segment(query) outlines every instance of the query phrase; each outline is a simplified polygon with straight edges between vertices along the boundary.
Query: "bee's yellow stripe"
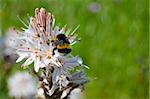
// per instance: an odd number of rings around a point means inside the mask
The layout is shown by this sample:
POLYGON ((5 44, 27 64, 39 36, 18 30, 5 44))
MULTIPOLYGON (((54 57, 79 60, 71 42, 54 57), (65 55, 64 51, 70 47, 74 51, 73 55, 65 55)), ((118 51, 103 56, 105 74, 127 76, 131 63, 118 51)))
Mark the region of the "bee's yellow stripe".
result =
POLYGON ((62 45, 58 45, 57 48, 60 49, 70 48, 70 44, 60 44, 62 45))

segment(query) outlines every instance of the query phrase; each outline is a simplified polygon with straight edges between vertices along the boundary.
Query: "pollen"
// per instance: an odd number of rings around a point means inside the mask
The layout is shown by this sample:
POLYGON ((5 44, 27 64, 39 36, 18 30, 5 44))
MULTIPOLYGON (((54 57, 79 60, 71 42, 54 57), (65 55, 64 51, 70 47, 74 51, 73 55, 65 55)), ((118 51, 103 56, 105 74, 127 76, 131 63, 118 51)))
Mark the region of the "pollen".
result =
POLYGON ((52 51, 50 50, 49 49, 46 53, 47 58, 50 59, 51 59, 52 55, 52 51))
POLYGON ((38 55, 39 51, 40 50, 36 48, 34 51, 35 55, 38 55))
POLYGON ((42 61, 42 56, 39 56, 39 60, 42 61))
POLYGON ((20 44, 20 46, 23 46, 23 44, 20 44))

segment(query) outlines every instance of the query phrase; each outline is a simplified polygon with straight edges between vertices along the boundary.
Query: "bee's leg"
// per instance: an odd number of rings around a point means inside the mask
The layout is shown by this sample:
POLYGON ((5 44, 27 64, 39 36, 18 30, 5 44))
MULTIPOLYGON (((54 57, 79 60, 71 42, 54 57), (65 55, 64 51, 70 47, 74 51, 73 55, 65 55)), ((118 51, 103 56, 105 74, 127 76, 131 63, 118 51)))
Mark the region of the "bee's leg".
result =
POLYGON ((55 50, 57 50, 57 48, 54 48, 52 54, 53 56, 55 54, 55 50))

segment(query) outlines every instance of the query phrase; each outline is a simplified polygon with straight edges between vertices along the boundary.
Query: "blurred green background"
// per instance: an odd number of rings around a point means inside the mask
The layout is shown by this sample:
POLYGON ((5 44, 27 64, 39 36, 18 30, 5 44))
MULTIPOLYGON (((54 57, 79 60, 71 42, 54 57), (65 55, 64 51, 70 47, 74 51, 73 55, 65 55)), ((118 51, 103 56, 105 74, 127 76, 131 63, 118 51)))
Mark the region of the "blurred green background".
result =
MULTIPOLYGON (((18 16, 26 22, 27 22, 29 16, 34 16, 34 9, 37 7, 44 7, 48 11, 53 13, 56 19, 56 24, 61 27, 67 24, 67 28, 75 28, 78 24, 81 27, 78 29, 79 35, 82 39, 77 45, 73 46, 73 55, 79 55, 83 57, 84 63, 88 65, 90 68, 87 73, 91 79, 89 83, 86 85, 85 90, 82 97, 84 99, 148 99, 148 84, 149 66, 148 51, 149 27, 148 4, 148 0, 0 0, 0 25, 1 29, 0 36, 2 37, 9 27, 14 26, 19 28, 24 26, 17 17, 18 16)), ((1 83, 0 95, 0 99, 4 99, 8 98, 6 86, 6 82, 4 79, 1 83)), ((1 80, 6 77, 4 71, 0 70, 0 74, 1 80)), ((14 65, 13 70, 20 68, 19 65, 14 65)), ((0 60, 0 65, 3 67, 4 61, 0 60)))

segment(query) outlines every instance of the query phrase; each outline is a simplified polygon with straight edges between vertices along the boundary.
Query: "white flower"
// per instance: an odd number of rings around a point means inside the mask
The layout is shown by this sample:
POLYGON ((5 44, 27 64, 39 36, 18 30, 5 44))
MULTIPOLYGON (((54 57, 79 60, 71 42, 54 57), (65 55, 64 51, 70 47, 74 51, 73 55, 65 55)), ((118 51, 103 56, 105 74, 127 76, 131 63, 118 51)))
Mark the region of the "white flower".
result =
POLYGON ((47 13, 45 9, 43 8, 39 9, 38 7, 35 11, 35 17, 30 17, 30 22, 28 27, 27 25, 27 29, 22 29, 25 31, 20 31, 17 36, 18 36, 17 41, 16 39, 17 46, 15 46, 16 51, 19 56, 19 57, 16 62, 19 62, 23 60, 24 59, 26 59, 25 64, 24 62, 23 66, 27 66, 34 62, 34 68, 37 73, 39 69, 47 66, 51 63, 56 65, 59 66, 61 65, 57 62, 57 56, 59 55, 53 55, 53 50, 55 47, 53 43, 52 42, 56 37, 59 34, 65 34, 72 45, 76 43, 77 41, 76 37, 77 37, 74 33, 77 28, 71 33, 66 31, 64 26, 61 30, 58 26, 54 27, 55 20, 52 14, 51 13, 47 13))
POLYGON ((76 89, 72 90, 69 96, 69 99, 79 99, 80 97, 81 89, 79 88, 74 88, 76 89))
POLYGON ((44 92, 45 91, 41 88, 39 88, 36 93, 36 98, 39 99, 45 99, 44 92))
POLYGON ((53 85, 51 89, 50 88, 49 93, 50 97, 54 92, 55 90, 59 88, 60 92, 62 89, 62 88, 66 87, 69 83, 69 81, 67 79, 67 75, 62 74, 61 69, 57 67, 55 67, 52 77, 52 81, 53 85))
POLYGON ((78 72, 73 74, 72 75, 71 70, 73 70, 78 66, 82 66, 82 62, 81 58, 77 56, 75 57, 72 56, 71 58, 68 54, 68 56, 61 56, 57 57, 58 60, 61 65, 60 67, 56 66, 55 68, 54 66, 54 70, 52 76, 52 81, 53 85, 50 91, 49 92, 50 97, 54 92, 55 90, 59 88, 59 90, 61 90, 66 87, 69 83, 74 83, 80 85, 86 83, 87 81, 86 75, 82 72, 78 72), (70 79, 67 79, 68 78, 70 79))
POLYGON ((65 99, 65 97, 69 97, 66 99, 80 99, 80 95, 82 90, 82 88, 78 87, 80 88, 76 88, 72 89, 72 87, 70 87, 65 90, 63 92, 61 96, 61 99, 65 99))
POLYGON ((56 58, 58 59, 58 60, 61 65, 59 68, 59 66, 54 68, 53 74, 52 77, 52 81, 53 83, 57 83, 61 78, 62 81, 62 77, 63 78, 67 79, 65 78, 67 77, 70 75, 70 71, 74 69, 76 69, 74 68, 82 64, 79 63, 80 58, 78 56, 70 58, 67 56, 60 56, 56 58))
POLYGON ((83 71, 78 71, 80 72, 76 72, 70 75, 69 76, 70 82, 78 85, 82 85, 88 82, 88 79, 86 75, 83 71))
MULTIPOLYGON (((83 63, 82 59, 78 56, 75 57, 70 54, 72 53, 65 54, 60 52, 63 50, 68 48, 65 47, 69 47, 69 50, 71 50, 71 46, 75 44, 79 39, 78 39, 76 34, 75 33, 79 26, 74 30, 71 32, 70 30, 66 30, 66 27, 60 28, 58 26, 54 26, 55 21, 54 17, 51 13, 47 13, 45 9, 43 8, 37 8, 35 11, 35 15, 34 17, 30 17, 30 21, 28 26, 26 25, 27 28, 22 31, 19 31, 19 32, 15 41, 15 46, 16 52, 19 56, 19 58, 15 61, 17 62, 21 62, 19 61, 25 60, 25 61, 22 66, 26 67, 33 63, 34 63, 34 69, 37 73, 38 72, 40 68, 44 68, 41 72, 43 73, 42 77, 41 86, 40 86, 43 90, 40 89, 38 93, 39 95, 46 94, 50 96, 50 97, 54 97, 60 92, 62 92, 69 87, 72 88, 69 90, 73 90, 75 86, 79 87, 86 83, 87 81, 86 75, 82 72, 82 68, 84 67, 88 68, 87 66, 83 65, 83 63), (61 35, 64 40, 65 37, 65 41, 59 39, 61 35), (68 44, 64 44, 64 41, 68 42, 66 43, 68 44)), ((62 97, 66 97, 66 93, 65 92, 62 97)))
POLYGON ((10 96, 18 98, 23 97, 27 97, 31 96, 35 94, 37 88, 35 87, 37 87, 36 84, 35 79, 34 79, 26 72, 18 72, 12 76, 8 79, 8 84, 9 92, 10 96))
POLYGON ((6 33, 5 40, 4 44, 5 42, 5 47, 12 49, 15 45, 16 47, 15 43, 16 45, 15 41, 18 36, 18 33, 16 29, 12 27, 11 28, 10 27, 6 33))
POLYGON ((3 37, 2 41, 4 42, 0 42, 1 43, 0 46, 1 47, 2 45, 3 49, 1 52, 3 52, 0 54, 3 54, 4 59, 8 62, 14 63, 18 56, 16 55, 15 51, 14 46, 16 46, 15 39, 16 41, 17 35, 17 30, 16 32, 15 28, 12 28, 12 27, 8 29, 6 33, 5 37, 3 37))

